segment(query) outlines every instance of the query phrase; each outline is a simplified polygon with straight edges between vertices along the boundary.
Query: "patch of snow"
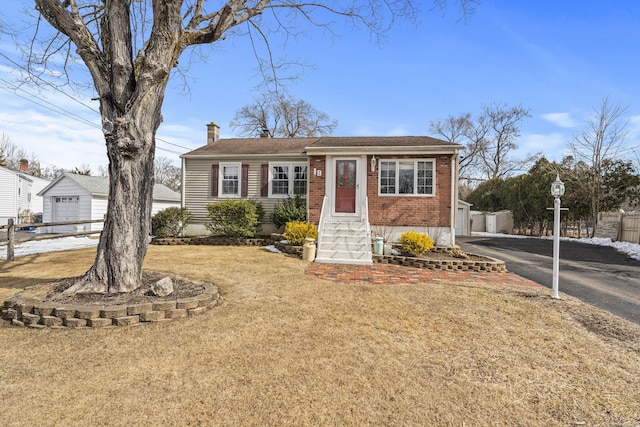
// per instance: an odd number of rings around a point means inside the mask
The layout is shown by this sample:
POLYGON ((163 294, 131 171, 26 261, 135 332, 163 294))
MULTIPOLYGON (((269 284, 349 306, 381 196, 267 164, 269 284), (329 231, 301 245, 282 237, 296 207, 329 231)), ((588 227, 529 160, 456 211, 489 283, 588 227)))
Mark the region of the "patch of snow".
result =
POLYGON ((265 247, 266 250, 270 252, 282 254, 282 252, 273 245, 269 245, 265 247))
POLYGON ((489 237, 513 238, 519 239, 538 238, 538 237, 527 236, 521 235, 516 235, 499 233, 477 232, 472 232, 471 234, 472 236, 489 237))
MULTIPOLYGON (((14 248, 14 256, 16 257, 34 254, 60 251, 77 249, 97 246, 99 239, 94 239, 87 237, 65 237, 56 239, 42 240, 38 241, 34 240, 17 243, 14 248)), ((0 258, 6 259, 7 253, 7 245, 0 246, 0 258)))

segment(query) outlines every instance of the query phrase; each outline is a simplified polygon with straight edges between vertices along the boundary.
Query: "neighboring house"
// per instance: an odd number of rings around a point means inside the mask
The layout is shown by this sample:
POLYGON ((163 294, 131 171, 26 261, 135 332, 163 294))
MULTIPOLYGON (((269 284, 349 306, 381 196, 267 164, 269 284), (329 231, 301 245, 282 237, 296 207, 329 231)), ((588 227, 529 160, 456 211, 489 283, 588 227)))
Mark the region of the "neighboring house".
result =
MULTIPOLYGON (((43 197, 44 202, 43 217, 43 222, 64 222, 80 220, 95 220, 104 219, 107 209, 109 186, 109 179, 68 173, 64 173, 58 177, 38 194, 43 197)), ((153 194, 152 215, 168 207, 180 207, 180 194, 161 184, 155 184, 153 194)), ((70 233, 80 231, 91 231, 100 230, 104 227, 102 223, 94 223, 64 226, 47 227, 39 232, 64 233, 70 233)))
POLYGON ((192 212, 194 221, 187 231, 191 235, 206 234, 207 204, 231 198, 246 198, 260 201, 266 210, 264 230, 274 229, 267 217, 279 201, 298 193, 307 197, 308 221, 317 225, 319 230, 317 262, 371 263, 371 229, 384 229, 390 239, 395 241, 402 232, 412 230, 429 233, 441 245, 454 245, 457 208, 458 154, 461 146, 429 137, 339 137, 219 139, 219 127, 212 122, 208 127, 208 144, 181 156, 183 163, 182 205, 192 212))
MULTIPOLYGON (((42 212, 43 208, 43 198, 36 194, 49 184, 49 181, 28 174, 24 171, 16 171, 0 166, 0 225, 6 225, 11 217, 15 223, 25 222, 27 216, 31 219, 33 214, 42 212)), ((28 169, 26 163, 22 163, 20 167, 28 169)))

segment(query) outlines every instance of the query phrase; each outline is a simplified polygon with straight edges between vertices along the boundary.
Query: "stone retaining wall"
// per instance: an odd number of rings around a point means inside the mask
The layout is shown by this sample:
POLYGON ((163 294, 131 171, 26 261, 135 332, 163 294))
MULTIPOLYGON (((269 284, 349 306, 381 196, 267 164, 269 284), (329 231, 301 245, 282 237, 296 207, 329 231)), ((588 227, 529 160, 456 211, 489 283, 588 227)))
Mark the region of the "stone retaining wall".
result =
POLYGON ((214 284, 199 282, 204 288, 203 293, 197 296, 171 300, 164 300, 126 305, 102 306, 89 305, 85 306, 40 301, 24 296, 35 287, 29 287, 5 300, 3 309, 1 310, 2 318, 11 321, 13 325, 34 328, 57 327, 80 328, 84 327, 98 328, 136 325, 140 323, 163 322, 197 315, 218 304, 220 300, 218 289, 214 284))
POLYGON ((467 260, 463 259, 457 260, 437 260, 406 256, 386 255, 381 255, 373 254, 373 261, 374 263, 399 265, 433 270, 450 271, 464 271, 487 272, 506 272, 506 267, 504 261, 486 257, 486 260, 479 261, 477 260, 467 260))
POLYGON ((222 246, 266 246, 274 244, 276 242, 276 238, 267 236, 263 237, 248 238, 240 237, 218 236, 207 236, 205 237, 182 237, 154 238, 151 242, 151 244, 158 245, 199 245, 222 246))

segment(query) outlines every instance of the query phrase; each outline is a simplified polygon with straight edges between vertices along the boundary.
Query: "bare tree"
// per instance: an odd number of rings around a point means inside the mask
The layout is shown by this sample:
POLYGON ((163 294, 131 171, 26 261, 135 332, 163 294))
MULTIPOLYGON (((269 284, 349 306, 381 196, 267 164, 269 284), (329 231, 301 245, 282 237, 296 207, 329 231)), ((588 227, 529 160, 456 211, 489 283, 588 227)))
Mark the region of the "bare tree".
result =
POLYGON ((247 137, 269 136, 282 138, 305 137, 312 137, 332 134, 337 124, 337 120, 331 120, 327 114, 320 111, 304 100, 298 100, 283 94, 266 94, 255 100, 254 104, 244 106, 236 112, 230 126, 242 136, 247 137))
POLYGON ((20 170, 21 161, 26 160, 28 165, 27 173, 36 176, 40 176, 40 164, 38 156, 34 153, 29 153, 23 148, 13 143, 9 135, 3 133, 0 139, 0 152, 4 158, 4 166, 13 170, 20 170))
POLYGON ((445 119, 429 122, 429 128, 431 133, 450 142, 460 144, 464 147, 461 153, 460 166, 460 179, 471 182, 507 176, 516 171, 526 170, 537 159, 538 155, 529 155, 524 159, 513 158, 512 152, 517 148, 517 140, 520 136, 520 125, 522 121, 530 116, 530 110, 520 106, 509 107, 505 105, 495 103, 482 106, 482 112, 474 119, 470 113, 463 113, 458 116, 450 116, 445 119))
MULTIPOLYGON (((67 292, 130 292, 141 285, 143 259, 146 253, 150 228, 156 132, 162 120, 161 109, 168 80, 182 54, 190 47, 215 43, 228 36, 249 36, 255 42, 262 40, 268 54, 261 64, 265 79, 275 78, 278 68, 268 41, 278 35, 295 36, 302 22, 331 31, 334 20, 340 17, 379 36, 398 18, 415 16, 415 5, 409 0, 365 0, 342 3, 330 1, 297 2, 286 0, 230 0, 223 2, 203 0, 106 0, 34 0, 41 19, 47 22, 58 32, 43 44, 46 49, 39 55, 41 68, 45 69, 55 61, 70 64, 64 57, 75 58, 71 46, 89 71, 99 104, 109 163, 110 184, 107 215, 93 266, 67 292)), ((457 4, 464 6, 474 2, 470 0, 456 0, 457 4)))
POLYGON ((162 184, 175 191, 179 192, 181 188, 182 171, 180 167, 176 166, 172 161, 165 157, 157 157, 155 160, 155 181, 162 184))
POLYGON ((81 164, 80 166, 76 166, 71 170, 68 172, 78 175, 92 176, 91 168, 90 165, 86 164, 81 164))
POLYGON ((530 156, 526 159, 514 159, 511 152, 518 148, 516 141, 520 136, 520 123, 531 116, 530 110, 519 106, 509 107, 499 104, 483 105, 483 112, 478 120, 479 133, 483 134, 486 142, 484 148, 479 151, 483 176, 488 179, 506 176, 512 172, 524 169, 526 165, 535 161, 536 156, 530 156))
POLYGON ((41 177, 48 180, 52 181, 53 180, 60 175, 66 172, 67 171, 63 168, 53 165, 49 164, 42 168, 41 173, 41 177))
POLYGON ((576 161, 583 162, 590 170, 590 175, 587 182, 581 183, 587 187, 591 206, 591 217, 596 219, 601 207, 605 189, 603 184, 604 176, 604 166, 607 161, 626 160, 631 154, 635 152, 635 148, 628 145, 629 127, 628 107, 615 103, 608 97, 603 98, 600 104, 587 118, 584 128, 566 144, 576 161))
POLYGON ((485 142, 483 135, 476 134, 476 127, 471 115, 471 113, 463 113, 458 116, 450 116, 444 119, 429 122, 429 128, 431 133, 451 143, 459 144, 463 146, 459 162, 459 175, 461 180, 473 180, 475 176, 474 170, 477 169, 479 162, 478 153, 484 148, 485 142))

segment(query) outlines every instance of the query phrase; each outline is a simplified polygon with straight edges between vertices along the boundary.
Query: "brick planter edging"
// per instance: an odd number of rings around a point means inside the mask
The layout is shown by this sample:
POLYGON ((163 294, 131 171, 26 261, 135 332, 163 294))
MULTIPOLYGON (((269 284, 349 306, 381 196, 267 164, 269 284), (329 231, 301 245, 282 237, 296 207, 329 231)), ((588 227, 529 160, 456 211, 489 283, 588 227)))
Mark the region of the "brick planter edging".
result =
POLYGON ((240 237, 218 236, 206 236, 204 237, 179 237, 153 238, 150 243, 154 245, 199 245, 222 246, 266 246, 274 244, 276 238, 270 237, 260 237, 248 238, 240 237))
POLYGON ((2 318, 9 321, 16 326, 24 326, 32 328, 59 328, 63 327, 72 328, 99 328, 136 325, 142 323, 150 323, 168 321, 179 318, 191 317, 203 313, 210 308, 218 304, 221 298, 217 287, 211 283, 194 281, 204 287, 202 294, 195 296, 169 300, 110 306, 86 305, 77 305, 42 301, 24 296, 29 291, 41 285, 31 286, 5 300, 1 313, 2 318))
MULTIPOLYGON (((453 260, 437 260, 406 256, 388 255, 383 255, 373 254, 373 263, 401 265, 417 268, 421 268, 433 270, 452 271, 498 272, 506 272, 506 267, 505 262, 497 259, 483 256, 486 260, 469 260, 465 259, 453 260)), ((480 255, 468 254, 474 256, 480 255)))

